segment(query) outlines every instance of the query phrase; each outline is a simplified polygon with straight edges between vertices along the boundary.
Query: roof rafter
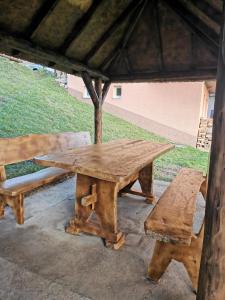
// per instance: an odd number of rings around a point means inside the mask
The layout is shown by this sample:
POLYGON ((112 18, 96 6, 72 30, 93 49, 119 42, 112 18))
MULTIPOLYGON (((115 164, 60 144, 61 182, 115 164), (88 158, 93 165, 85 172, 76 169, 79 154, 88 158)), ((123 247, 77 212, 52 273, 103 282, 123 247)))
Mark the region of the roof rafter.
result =
POLYGON ((183 20, 184 24, 186 24, 192 32, 198 36, 206 45, 206 46, 213 54, 217 56, 218 55, 219 43, 219 36, 210 28, 202 21, 196 16, 189 11, 179 0, 164 0, 164 3, 179 16, 181 20, 183 20))
POLYGON ((93 84, 91 76, 86 72, 82 72, 82 78, 84 82, 90 96, 95 107, 98 107, 99 105, 99 97, 93 84))
POLYGON ((200 78, 203 80, 215 79, 216 78, 217 70, 216 65, 214 69, 203 69, 197 70, 193 69, 189 70, 183 70, 182 72, 178 71, 168 71, 146 72, 135 72, 131 74, 122 74, 114 76, 115 75, 110 75, 110 80, 115 83, 118 82, 136 82, 149 81, 153 82, 170 81, 198 80, 200 78))
POLYGON ((94 55, 101 47, 104 43, 118 28, 130 15, 143 0, 138 0, 140 1, 134 0, 133 0, 127 7, 119 16, 111 25, 105 33, 99 38, 95 44, 90 50, 87 54, 84 59, 84 61, 89 61, 94 55))
POLYGON ((145 7, 148 2, 148 0, 146 0, 144 1, 139 3, 139 5, 132 14, 129 24, 127 32, 126 31, 124 35, 121 40, 121 41, 117 46, 106 58, 103 62, 100 67, 100 69, 105 70, 106 70, 115 58, 121 53, 121 49, 125 48, 130 37, 136 25, 140 18, 145 7))
POLYGON ((215 22, 218 24, 221 24, 223 15, 222 14, 221 12, 214 7, 211 6, 207 1, 203 0, 191 0, 192 4, 194 5, 210 18, 215 22))
POLYGON ((111 83, 110 81, 106 81, 103 86, 102 93, 102 103, 103 103, 109 90, 111 83))
POLYGON ((158 0, 154 0, 153 12, 153 16, 155 20, 156 32, 156 41, 159 52, 160 65, 160 69, 163 69, 164 67, 163 47, 162 38, 161 30, 160 26, 159 15, 159 9, 158 0))
POLYGON ((46 49, 42 47, 38 46, 33 42, 28 41, 24 39, 17 37, 5 32, 0 30, 0 48, 2 52, 7 53, 9 49, 17 50, 29 56, 30 54, 34 59, 36 58, 40 59, 52 64, 55 63, 59 68, 71 70, 71 73, 76 72, 87 72, 93 77, 101 78, 105 81, 109 79, 109 78, 99 71, 91 68, 79 62, 74 59, 66 57, 54 51, 46 49))
POLYGON ((49 1, 44 1, 40 8, 37 11, 33 17, 29 26, 25 34, 26 37, 31 37, 39 26, 40 26, 41 22, 45 19, 46 16, 50 14, 59 1, 60 0, 47 0, 49 1))
POLYGON ((82 18, 75 24, 70 33, 67 37, 64 42, 59 49, 62 53, 66 52, 66 51, 70 45, 82 31, 89 21, 99 6, 101 4, 102 0, 94 0, 92 5, 91 6, 82 18))

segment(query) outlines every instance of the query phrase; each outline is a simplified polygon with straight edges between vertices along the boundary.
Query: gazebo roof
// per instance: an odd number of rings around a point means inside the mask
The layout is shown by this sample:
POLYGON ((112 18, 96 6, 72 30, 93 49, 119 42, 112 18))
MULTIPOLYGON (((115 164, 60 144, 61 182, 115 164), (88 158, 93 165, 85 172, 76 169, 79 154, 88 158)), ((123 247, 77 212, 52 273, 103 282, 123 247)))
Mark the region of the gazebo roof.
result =
POLYGON ((104 80, 109 80, 114 82, 133 81, 194 80, 213 79, 216 75, 219 44, 219 34, 222 17, 222 0, 47 0, 15 0, 11 1, 0 0, 0 52, 38 63, 73 74, 78 75, 85 70, 93 77, 100 77, 104 80))

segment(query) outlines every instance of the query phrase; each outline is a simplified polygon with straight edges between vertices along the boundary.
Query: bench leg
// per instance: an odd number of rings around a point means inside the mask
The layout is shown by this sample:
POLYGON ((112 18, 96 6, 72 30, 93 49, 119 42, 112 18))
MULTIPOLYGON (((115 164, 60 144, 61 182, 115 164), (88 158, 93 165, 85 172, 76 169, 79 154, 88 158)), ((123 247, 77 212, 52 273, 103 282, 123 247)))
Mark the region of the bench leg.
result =
POLYGON ((148 267, 148 275, 149 279, 155 282, 159 282, 158 281, 164 273, 171 261, 171 254, 168 248, 168 244, 166 244, 163 242, 157 240, 155 246, 152 258, 150 263, 148 267))
POLYGON ((24 224, 24 196, 25 195, 21 194, 17 196, 15 196, 13 200, 14 200, 13 208, 16 219, 16 222, 21 225, 22 224, 24 224))
POLYGON ((196 259, 196 257, 194 256, 190 257, 186 257, 183 261, 183 263, 186 269, 191 280, 192 284, 193 287, 195 292, 197 292, 198 280, 200 264, 200 260, 196 259))
POLYGON ((190 245, 184 245, 165 243, 160 241, 156 241, 156 244, 154 250, 153 256, 148 268, 148 275, 150 279, 157 282, 163 274, 168 266, 172 259, 176 260, 182 263, 185 267, 191 280, 194 290, 197 291, 199 271, 200 267, 201 255, 203 241, 204 227, 203 225, 198 236, 192 238, 190 245))

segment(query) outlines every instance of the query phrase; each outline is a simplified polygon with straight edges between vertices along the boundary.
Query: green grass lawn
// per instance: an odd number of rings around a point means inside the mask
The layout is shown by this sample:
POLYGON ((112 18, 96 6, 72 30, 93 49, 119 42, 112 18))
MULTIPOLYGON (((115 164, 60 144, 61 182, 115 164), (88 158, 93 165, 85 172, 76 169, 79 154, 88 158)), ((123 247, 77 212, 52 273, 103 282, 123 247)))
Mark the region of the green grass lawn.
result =
MULTIPOLYGON (((11 137, 33 133, 52 133, 68 131, 89 131, 93 138, 93 109, 92 105, 85 104, 68 95, 67 91, 56 83, 53 77, 42 72, 35 72, 17 63, 0 58, 0 137, 11 137)), ((181 167, 191 167, 202 170, 206 173, 208 162, 208 154, 191 147, 179 147, 162 156, 156 161, 155 168, 155 177, 159 179, 170 180, 181 167)), ((167 142, 167 140, 109 114, 104 112, 103 119, 103 140, 106 141, 119 138, 144 139, 154 141, 167 142)), ((8 177, 13 177, 35 171, 38 167, 30 162, 12 165, 7 167, 7 173, 8 177)))

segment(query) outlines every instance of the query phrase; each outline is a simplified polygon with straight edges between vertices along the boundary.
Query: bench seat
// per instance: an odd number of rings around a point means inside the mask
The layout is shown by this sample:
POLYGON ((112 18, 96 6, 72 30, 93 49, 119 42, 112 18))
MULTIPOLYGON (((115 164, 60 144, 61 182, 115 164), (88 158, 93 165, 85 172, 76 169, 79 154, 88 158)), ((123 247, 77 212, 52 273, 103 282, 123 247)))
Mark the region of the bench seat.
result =
POLYGON ((33 173, 17 177, 0 182, 0 194, 1 194, 9 196, 16 196, 19 194, 28 192, 43 185, 50 183, 63 177, 72 173, 60 168, 52 167, 51 167, 33 173))
POLYGON ((190 244, 193 233, 193 222, 196 205, 196 197, 200 189, 202 184, 205 179, 200 171, 183 167, 179 172, 177 176, 165 191, 147 218, 144 224, 146 234, 150 234, 156 238, 165 242, 170 242, 186 244, 190 244))
POLYGON ((170 263, 172 259, 176 260, 183 263, 189 275, 195 290, 197 289, 198 277, 199 272, 204 229, 204 225, 200 224, 200 230, 196 235, 193 230, 194 217, 196 209, 196 203, 197 195, 200 191, 205 199, 206 195, 207 183, 206 179, 200 171, 187 168, 183 168, 179 172, 176 177, 165 191, 147 218, 144 224, 146 234, 147 234, 156 239, 156 242, 152 258, 148 268, 148 275, 151 280, 158 281, 161 277, 170 263))
POLYGON ((89 132, 63 132, 65 133, 49 134, 32 134, 24 136, 20 136, 11 138, 0 138, 0 218, 4 218, 4 210, 7 205, 11 207, 16 218, 18 224, 24 224, 24 194, 44 185, 48 184, 72 173, 71 171, 53 167, 47 168, 40 171, 10 179, 7 179, 5 168, 8 165, 25 161, 32 160, 36 157, 52 153, 60 152, 90 144, 91 140, 89 132))

